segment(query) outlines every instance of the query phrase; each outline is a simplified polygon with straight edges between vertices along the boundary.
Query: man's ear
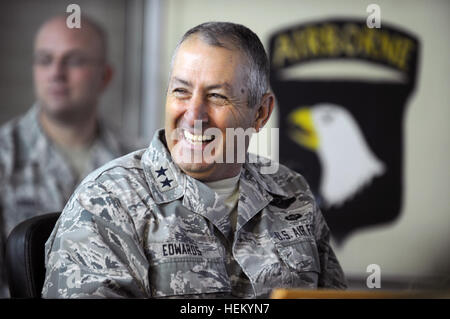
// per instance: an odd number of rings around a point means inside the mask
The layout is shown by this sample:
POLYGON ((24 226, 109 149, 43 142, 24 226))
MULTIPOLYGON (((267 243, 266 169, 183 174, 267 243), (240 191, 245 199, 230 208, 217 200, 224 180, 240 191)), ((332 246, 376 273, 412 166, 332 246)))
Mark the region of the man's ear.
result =
POLYGON ((103 71, 102 78, 102 83, 101 90, 104 91, 107 87, 111 81, 113 77, 114 73, 114 71, 113 67, 109 64, 105 64, 103 71))
POLYGON ((274 106, 274 97, 272 93, 266 93, 263 97, 260 104, 259 105, 256 114, 255 123, 254 127, 256 130, 256 132, 258 132, 262 129, 269 119, 273 110, 274 106))

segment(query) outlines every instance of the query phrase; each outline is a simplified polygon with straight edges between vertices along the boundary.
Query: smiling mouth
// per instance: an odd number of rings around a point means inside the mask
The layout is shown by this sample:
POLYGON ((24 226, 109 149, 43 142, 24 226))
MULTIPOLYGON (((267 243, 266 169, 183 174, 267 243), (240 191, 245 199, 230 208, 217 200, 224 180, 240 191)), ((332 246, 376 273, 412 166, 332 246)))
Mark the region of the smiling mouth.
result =
POLYGON ((193 134, 187 131, 188 130, 183 130, 183 135, 186 140, 191 143, 195 145, 199 145, 208 143, 214 140, 215 138, 216 137, 212 135, 208 135, 202 134, 204 135, 193 134))

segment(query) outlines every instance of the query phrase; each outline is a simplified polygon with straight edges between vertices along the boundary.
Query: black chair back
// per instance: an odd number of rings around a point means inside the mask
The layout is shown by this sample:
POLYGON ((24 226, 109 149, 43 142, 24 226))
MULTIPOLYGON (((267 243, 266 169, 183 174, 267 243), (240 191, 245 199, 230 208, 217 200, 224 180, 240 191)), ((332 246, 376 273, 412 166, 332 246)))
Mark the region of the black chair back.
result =
POLYGON ((51 214, 40 215, 26 220, 17 225, 10 234, 7 241, 5 258, 6 270, 11 298, 40 298, 45 276, 45 243, 49 237, 60 214, 61 213, 49 213, 51 214))

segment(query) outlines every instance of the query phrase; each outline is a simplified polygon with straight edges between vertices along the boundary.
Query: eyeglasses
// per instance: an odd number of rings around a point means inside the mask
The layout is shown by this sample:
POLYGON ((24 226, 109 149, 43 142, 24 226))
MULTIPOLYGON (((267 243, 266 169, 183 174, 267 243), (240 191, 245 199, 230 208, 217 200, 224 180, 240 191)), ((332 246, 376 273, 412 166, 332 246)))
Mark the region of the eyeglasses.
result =
MULTIPOLYGON (((65 56, 59 61, 62 67, 75 68, 79 68, 88 66, 97 65, 101 64, 102 59, 88 57, 84 55, 80 54, 70 54, 65 56)), ((44 67, 48 67, 54 63, 58 63, 58 60, 50 54, 36 54, 33 58, 33 64, 37 66, 44 67)))

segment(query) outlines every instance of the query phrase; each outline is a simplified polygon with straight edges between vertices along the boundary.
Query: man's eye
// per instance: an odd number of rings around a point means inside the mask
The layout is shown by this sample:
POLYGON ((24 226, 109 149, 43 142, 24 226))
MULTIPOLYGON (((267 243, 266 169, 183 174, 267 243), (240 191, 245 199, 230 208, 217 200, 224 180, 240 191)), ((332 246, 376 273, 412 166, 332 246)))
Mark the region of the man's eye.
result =
POLYGON ((177 88, 172 91, 175 96, 184 96, 188 94, 187 90, 179 88, 177 88))
POLYGON ((51 64, 52 62, 52 58, 49 56, 36 56, 34 59, 34 64, 42 66, 47 66, 51 64))
POLYGON ((85 57, 73 56, 74 57, 69 57, 64 61, 67 66, 72 67, 79 67, 84 65, 87 63, 87 59, 85 57))
POLYGON ((209 94, 209 97, 214 103, 219 104, 223 104, 227 103, 228 100, 226 96, 216 93, 213 93, 209 94))
POLYGON ((212 99, 218 99, 225 100, 228 99, 224 96, 220 94, 216 93, 211 93, 210 96, 212 99))

